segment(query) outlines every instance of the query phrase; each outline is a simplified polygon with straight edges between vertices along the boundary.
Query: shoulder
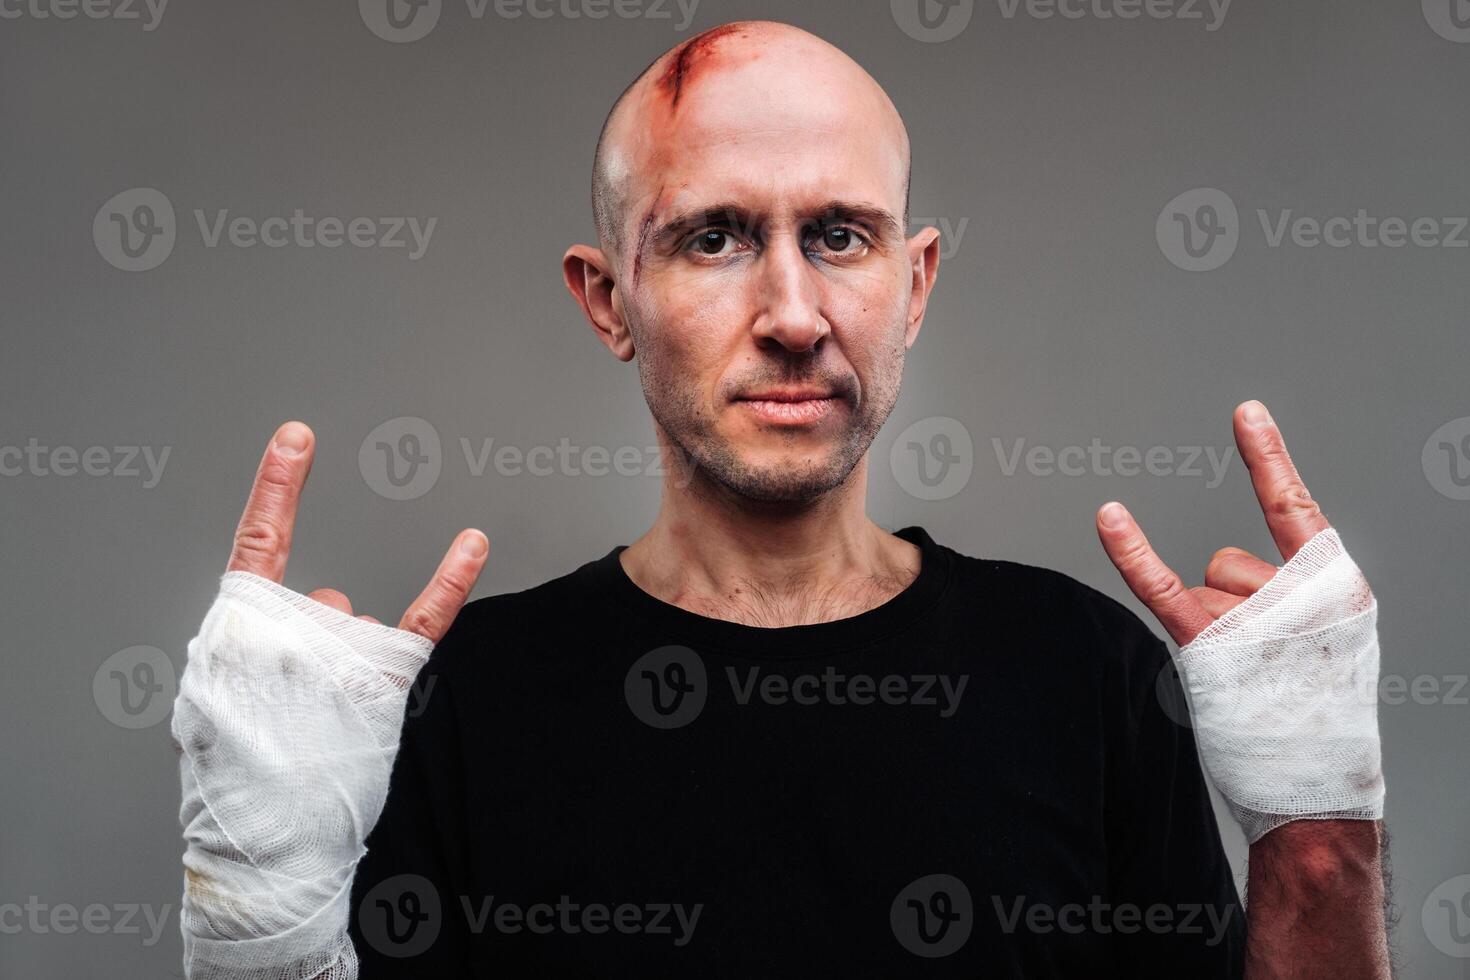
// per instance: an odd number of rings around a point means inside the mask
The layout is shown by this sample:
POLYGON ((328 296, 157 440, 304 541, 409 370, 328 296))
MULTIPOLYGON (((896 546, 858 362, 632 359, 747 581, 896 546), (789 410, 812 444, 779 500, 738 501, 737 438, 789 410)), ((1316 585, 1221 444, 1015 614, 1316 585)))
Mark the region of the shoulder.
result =
POLYGON ((434 650, 433 659, 442 668, 462 658, 462 651, 479 651, 488 646, 501 649, 515 648, 527 638, 529 629, 545 630, 558 624, 574 622, 596 596, 595 571, 606 558, 588 562, 572 571, 527 589, 478 598, 466 604, 434 650))
POLYGON ((972 606, 991 618, 1048 635, 1069 634, 1093 648, 1145 655, 1149 660, 1168 653, 1161 640, 1135 612, 1118 600, 1064 572, 1055 569, 1004 559, 974 557, 946 547, 952 563, 955 593, 978 599, 972 606))

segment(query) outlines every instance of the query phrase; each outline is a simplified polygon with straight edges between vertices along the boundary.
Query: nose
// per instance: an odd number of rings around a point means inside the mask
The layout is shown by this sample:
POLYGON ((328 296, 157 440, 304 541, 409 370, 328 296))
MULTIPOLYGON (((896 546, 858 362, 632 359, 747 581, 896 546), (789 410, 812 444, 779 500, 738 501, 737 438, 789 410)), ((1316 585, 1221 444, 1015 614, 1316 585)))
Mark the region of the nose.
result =
POLYGON ((784 237, 780 240, 771 242, 760 259, 760 276, 756 287, 761 296, 753 333, 760 345, 777 344, 791 352, 804 353, 813 350, 832 330, 821 311, 821 294, 817 276, 796 240, 784 237))

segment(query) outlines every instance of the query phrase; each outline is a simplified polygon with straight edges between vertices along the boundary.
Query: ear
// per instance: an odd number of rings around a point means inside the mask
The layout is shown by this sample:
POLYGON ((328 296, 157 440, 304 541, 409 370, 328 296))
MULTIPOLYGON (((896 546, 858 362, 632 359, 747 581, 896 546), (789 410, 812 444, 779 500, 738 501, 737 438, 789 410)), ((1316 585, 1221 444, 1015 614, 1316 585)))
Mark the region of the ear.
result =
POLYGON ((583 311, 599 339, 622 361, 631 360, 634 355, 633 339, 616 298, 613 264, 601 249, 579 244, 568 249, 563 258, 563 270, 565 283, 583 311))
POLYGON ((911 347, 921 328, 929 296, 936 282, 940 259, 940 232, 932 227, 926 227, 909 239, 906 245, 911 271, 911 287, 905 341, 905 347, 911 347))

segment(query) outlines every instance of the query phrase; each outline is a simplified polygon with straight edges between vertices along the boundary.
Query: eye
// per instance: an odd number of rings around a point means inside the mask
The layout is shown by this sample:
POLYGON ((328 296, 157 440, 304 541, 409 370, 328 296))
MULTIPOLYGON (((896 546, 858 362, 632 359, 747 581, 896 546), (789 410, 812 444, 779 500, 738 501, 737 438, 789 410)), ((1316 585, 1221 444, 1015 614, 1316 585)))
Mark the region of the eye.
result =
POLYGON ((731 237, 728 232, 720 230, 708 230, 697 236, 694 243, 696 248, 704 255, 717 255, 723 252, 731 237))
POLYGON ((825 253, 832 256, 854 257, 862 254, 866 249, 868 242, 861 233, 848 225, 836 224, 821 224, 808 229, 808 249, 825 253))
POLYGON ((848 229, 840 227, 831 227, 823 230, 823 241, 827 248, 835 252, 845 251, 853 241, 853 237, 848 229))
POLYGON ((736 235, 730 230, 716 227, 709 227, 691 236, 685 246, 685 250, 700 257, 719 258, 730 257, 740 250, 742 244, 736 235))

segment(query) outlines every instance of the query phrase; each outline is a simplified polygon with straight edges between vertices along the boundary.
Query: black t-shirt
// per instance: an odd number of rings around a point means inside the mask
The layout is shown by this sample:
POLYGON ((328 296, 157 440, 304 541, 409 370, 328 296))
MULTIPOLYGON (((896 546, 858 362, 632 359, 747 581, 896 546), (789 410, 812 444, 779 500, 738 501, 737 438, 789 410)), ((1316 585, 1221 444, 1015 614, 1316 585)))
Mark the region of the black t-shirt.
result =
POLYGON ((915 526, 896 533, 921 548, 922 568, 910 586, 880 607, 837 622, 780 628, 751 627, 700 616, 649 596, 625 575, 617 550, 539 588, 471 602, 436 648, 413 690, 384 811, 354 880, 352 928, 363 977, 626 977, 630 978, 1240 976, 1245 922, 1188 727, 1173 720, 1180 696, 1165 646, 1124 606, 1056 571, 956 554, 915 526))

